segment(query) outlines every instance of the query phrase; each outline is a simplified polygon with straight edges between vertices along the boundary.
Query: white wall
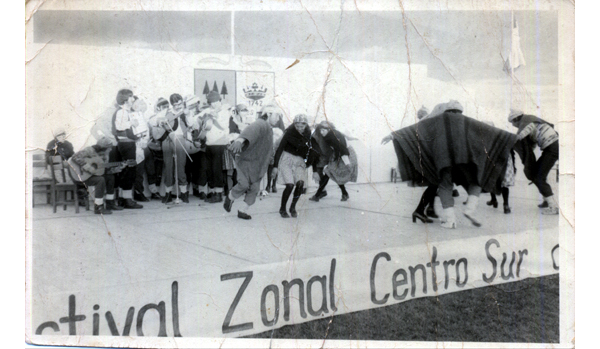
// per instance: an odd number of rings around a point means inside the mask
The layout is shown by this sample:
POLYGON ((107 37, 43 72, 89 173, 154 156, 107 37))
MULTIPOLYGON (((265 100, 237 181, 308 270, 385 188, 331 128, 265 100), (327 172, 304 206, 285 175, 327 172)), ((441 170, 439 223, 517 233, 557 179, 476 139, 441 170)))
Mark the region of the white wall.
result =
MULTIPOLYGON (((95 142, 88 135, 94 122, 114 101, 117 90, 130 87, 136 95, 146 99, 151 110, 158 97, 168 98, 171 93, 179 93, 184 96, 194 92, 194 69, 218 69, 275 72, 276 102, 284 108, 288 125, 295 114, 306 113, 319 122, 326 117, 342 130, 360 139, 351 143, 357 151, 359 162, 359 182, 376 181, 389 181, 389 170, 397 164, 392 144, 380 145, 381 138, 393 130, 415 123, 416 110, 425 105, 431 110, 438 103, 457 98, 465 108, 465 114, 483 120, 492 120, 497 126, 511 131, 506 121, 510 104, 510 81, 477 81, 445 82, 427 77, 426 66, 412 64, 410 68, 405 64, 353 61, 301 59, 299 63, 286 70, 294 61, 282 58, 215 55, 114 47, 100 47, 50 44, 46 46, 31 43, 27 46, 29 58, 40 49, 38 56, 29 63, 27 72, 28 130, 27 147, 44 147, 57 127, 64 126, 68 132, 68 138, 77 149, 95 142)), ((556 92, 550 87, 532 93, 544 107, 556 100, 556 92)), ((557 120, 557 116, 551 113, 546 115, 550 121, 557 120)), ((549 111, 557 108, 550 106, 549 111)))

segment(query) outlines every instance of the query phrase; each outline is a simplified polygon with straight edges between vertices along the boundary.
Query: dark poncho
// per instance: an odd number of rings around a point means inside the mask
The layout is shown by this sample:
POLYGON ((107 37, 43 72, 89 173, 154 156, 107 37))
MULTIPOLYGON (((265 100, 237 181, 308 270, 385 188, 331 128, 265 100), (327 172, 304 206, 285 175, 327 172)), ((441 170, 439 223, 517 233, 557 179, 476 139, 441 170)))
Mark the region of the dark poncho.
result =
POLYGON ((477 184, 487 191, 495 192, 495 185, 497 181, 504 173, 510 152, 516 141, 516 135, 488 125, 458 113, 447 111, 441 115, 423 120, 416 124, 399 130, 393 133, 393 141, 399 163, 400 173, 403 181, 411 180, 418 183, 439 185, 441 181, 440 172, 444 168, 456 165, 467 165, 474 170, 473 177, 477 179, 477 184))
POLYGON ((313 141, 310 130, 307 126, 302 134, 299 133, 293 124, 286 129, 275 154, 273 167, 278 167, 279 161, 284 150, 294 156, 298 156, 303 158, 307 167, 311 166, 315 166, 319 158, 320 149, 317 143, 313 141))

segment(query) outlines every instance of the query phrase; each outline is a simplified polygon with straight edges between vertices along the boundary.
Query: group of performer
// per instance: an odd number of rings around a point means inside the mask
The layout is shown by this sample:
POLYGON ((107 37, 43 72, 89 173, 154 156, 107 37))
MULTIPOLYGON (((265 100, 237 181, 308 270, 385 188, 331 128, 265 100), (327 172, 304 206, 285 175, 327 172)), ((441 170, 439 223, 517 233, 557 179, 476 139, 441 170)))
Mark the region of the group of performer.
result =
MULTIPOLYGON (((266 191, 277 192, 276 182, 284 185, 279 213, 282 218, 298 217, 296 206, 308 183, 308 169, 312 167, 313 179, 319 184, 317 192, 309 199, 316 202, 327 196, 326 186, 331 179, 340 187, 342 202, 350 198, 344 184, 357 181, 358 165, 356 153, 348 142, 355 139, 341 132, 330 121, 323 121, 311 129, 308 115, 297 114, 288 128, 283 125, 283 111, 274 104, 265 105, 254 117, 243 103, 233 107, 224 105, 218 92, 209 92, 204 103, 195 95, 184 97, 173 93, 168 99, 159 98, 150 117, 146 120, 147 105, 128 89, 117 92, 116 107, 109 117, 100 118, 92 129, 96 144, 73 154, 72 146, 65 150, 64 132, 49 144, 49 151, 57 152, 80 170, 72 179, 84 189, 91 186, 95 188, 94 213, 109 214, 116 210, 144 208, 138 203, 155 199, 167 204, 180 200, 189 204, 189 193, 209 203, 223 203, 224 210, 230 212, 234 202, 244 196, 244 204, 238 208, 238 218, 251 219, 250 208, 256 201, 266 176, 266 191), (144 196, 144 176, 147 180, 151 198, 144 196), (98 167, 116 166, 110 170, 98 172, 98 167), (165 186, 165 196, 158 194, 161 183, 165 186)), ((511 133, 463 115, 463 106, 453 100, 435 106, 430 114, 424 106, 417 114, 419 120, 416 124, 391 133, 382 140, 383 144, 393 140, 402 179, 415 185, 427 187, 412 215, 413 222, 433 223, 433 219, 441 218, 441 227, 456 228, 455 197, 455 184, 464 187, 468 194, 463 214, 474 226, 482 226, 476 212, 481 192, 490 192, 491 198, 487 205, 498 207, 497 194, 503 196, 504 213, 511 213, 508 188, 515 184, 515 152, 521 157, 525 176, 535 184, 544 198, 541 214, 558 214, 558 206, 546 177, 558 159, 558 134, 550 123, 517 110, 511 110, 508 121, 519 130, 511 133), (437 195, 441 200, 443 211, 436 214, 433 203, 437 195), (538 160, 532 150, 538 145, 543 152, 538 160)))
POLYGON ((476 214, 480 193, 489 191, 491 198, 486 205, 498 207, 496 194, 501 194, 503 198, 504 214, 511 214, 508 187, 513 186, 516 172, 514 152, 518 154, 523 162, 525 177, 534 183, 543 197, 543 201, 539 206, 543 215, 558 215, 558 205, 546 177, 558 159, 558 135, 553 125, 540 118, 524 114, 521 110, 511 109, 508 120, 519 131, 515 134, 494 127, 491 122, 481 122, 463 115, 463 107, 459 102, 452 100, 447 103, 442 103, 435 106, 431 113, 424 107, 419 110, 417 124, 398 130, 383 138, 383 144, 393 140, 402 179, 415 185, 427 187, 412 215, 413 223, 417 220, 430 224, 436 218, 441 218, 441 227, 451 229, 457 228, 453 191, 455 184, 464 187, 468 194, 463 214, 474 226, 481 227, 481 221, 476 214), (439 196, 443 209, 440 217, 436 213, 433 207, 435 196, 439 196), (536 146, 540 147, 542 154, 537 160, 533 152, 536 146))
MULTIPOLYGON (((301 195, 306 194, 307 169, 313 166, 313 178, 320 184, 318 193, 311 199, 317 201, 326 195, 325 186, 331 177, 341 187, 343 201, 349 200, 349 196, 344 185, 349 181, 356 182, 358 170, 356 153, 346 142, 345 135, 335 129, 331 122, 320 123, 315 131, 310 129, 307 115, 298 114, 291 125, 285 129, 282 110, 275 105, 265 105, 256 116, 250 114, 246 105, 242 104, 232 107, 223 104, 218 92, 208 92, 205 104, 195 94, 184 98, 178 94, 172 94, 169 99, 159 98, 150 117, 146 119, 147 105, 130 90, 124 89, 117 92, 114 110, 98 119, 91 132, 98 142, 76 153, 63 156, 77 171, 72 171, 72 179, 82 189, 77 192, 83 204, 89 187, 94 186, 94 210, 95 214, 110 214, 114 211, 144 208, 140 203, 159 199, 164 205, 180 200, 184 203, 190 203, 189 193, 208 203, 223 203, 224 208, 229 212, 234 201, 244 195, 245 206, 238 208, 238 218, 251 219, 249 211, 261 189, 262 178, 267 177, 267 184, 263 191, 277 192, 277 182, 284 185, 280 213, 282 218, 297 217, 296 205, 301 195), (144 177, 147 181, 150 198, 145 196, 144 177), (160 196, 159 189, 162 182, 166 195, 160 196), (288 214, 287 204, 293 192, 288 214)), ((50 153, 65 142, 63 133, 47 146, 50 153)))

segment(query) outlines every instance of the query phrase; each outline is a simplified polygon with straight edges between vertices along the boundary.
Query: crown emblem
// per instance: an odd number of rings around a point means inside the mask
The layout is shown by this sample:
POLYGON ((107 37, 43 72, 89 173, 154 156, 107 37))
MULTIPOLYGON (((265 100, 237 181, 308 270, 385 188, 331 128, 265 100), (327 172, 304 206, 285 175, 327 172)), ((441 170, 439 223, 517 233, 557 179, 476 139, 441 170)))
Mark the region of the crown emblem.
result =
POLYGON ((254 82, 251 87, 244 88, 243 91, 247 99, 248 98, 254 100, 259 100, 265 97, 267 90, 268 89, 263 86, 259 89, 258 84, 254 82))

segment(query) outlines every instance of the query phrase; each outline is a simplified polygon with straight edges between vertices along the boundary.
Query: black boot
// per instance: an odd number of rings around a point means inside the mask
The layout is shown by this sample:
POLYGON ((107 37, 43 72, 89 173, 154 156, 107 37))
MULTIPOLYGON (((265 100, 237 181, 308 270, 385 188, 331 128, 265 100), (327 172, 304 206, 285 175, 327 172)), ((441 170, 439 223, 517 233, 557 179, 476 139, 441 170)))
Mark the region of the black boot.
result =
POLYGON ((133 196, 135 201, 148 202, 150 201, 144 194, 139 192, 135 191, 133 196))
POLYGON ((213 197, 216 193, 210 192, 206 195, 205 200, 205 202, 210 203, 212 203, 213 197))
POLYGON ((189 192, 185 192, 187 193, 182 193, 181 196, 181 200, 185 203, 189 203, 189 192))
POLYGON ((171 192, 167 192, 163 198, 162 199, 162 203, 165 204, 172 202, 173 196, 171 192))
POLYGON ((207 197, 206 193, 202 192, 200 192, 198 196, 199 199, 202 200, 206 200, 207 198, 207 197))
POLYGON ((144 207, 131 199, 125 199, 125 204, 123 207, 126 209, 140 209, 144 207))
POLYGON ((201 198, 200 193, 198 190, 199 189, 194 188, 193 190, 193 194, 192 195, 196 197, 201 198))
MULTIPOLYGON (((226 196, 225 198, 224 205, 223 204, 224 209, 228 212, 230 212, 232 207, 233 201, 228 197, 230 196, 226 196)), ((239 210, 238 212, 240 212, 239 210)))
POLYGON ((106 200, 106 209, 110 210, 117 211, 123 210, 123 207, 119 206, 116 202, 115 200, 106 200))
POLYGON ((108 214, 112 214, 112 211, 104 208, 104 205, 100 205, 94 204, 94 213, 97 214, 101 214, 105 215, 108 214))
POLYGON ((426 213, 426 216, 432 218, 436 219, 439 218, 437 214, 436 214, 433 206, 428 206, 425 213, 426 213))
POLYGON ((151 195, 150 199, 153 200, 158 200, 162 201, 163 197, 157 192, 155 193, 151 193, 151 195))

